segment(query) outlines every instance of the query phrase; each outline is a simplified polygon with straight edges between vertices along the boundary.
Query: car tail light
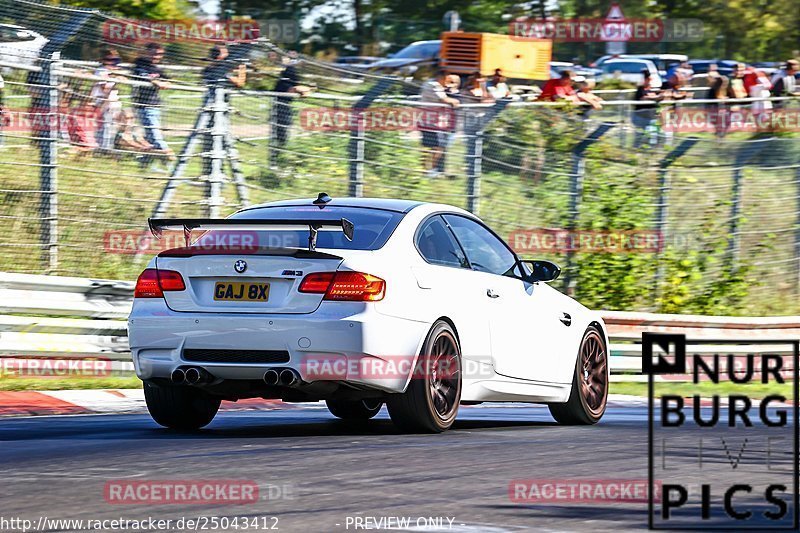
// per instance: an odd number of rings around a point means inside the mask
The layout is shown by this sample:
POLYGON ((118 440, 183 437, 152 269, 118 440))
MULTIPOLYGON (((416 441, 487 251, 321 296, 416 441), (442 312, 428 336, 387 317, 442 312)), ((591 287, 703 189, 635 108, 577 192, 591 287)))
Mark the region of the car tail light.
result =
POLYGON ((302 281, 298 290, 302 293, 326 293, 335 274, 334 272, 320 272, 318 273, 313 273, 306 276, 302 281))
POLYGON ((306 276, 300 284, 298 292, 324 294, 324 300, 347 301, 377 301, 382 300, 385 294, 385 280, 372 275, 358 272, 346 271, 330 272, 313 273, 306 276))
POLYGON ((134 298, 163 298, 163 291, 178 291, 185 290, 185 284, 183 279, 179 272, 169 270, 145 269, 139 277, 137 281, 134 293, 134 298))

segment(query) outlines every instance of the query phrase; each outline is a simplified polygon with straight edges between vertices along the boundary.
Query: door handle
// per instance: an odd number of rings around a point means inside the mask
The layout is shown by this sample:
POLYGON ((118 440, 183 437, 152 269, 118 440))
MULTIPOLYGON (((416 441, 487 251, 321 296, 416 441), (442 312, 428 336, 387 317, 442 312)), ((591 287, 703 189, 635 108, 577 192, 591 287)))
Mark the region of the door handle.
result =
POLYGON ((563 316, 558 319, 566 326, 570 326, 572 321, 571 315, 565 312, 562 313, 563 316))
POLYGON ((492 298, 496 298, 500 297, 500 295, 496 293, 491 289, 487 289, 486 294, 488 297, 492 298))

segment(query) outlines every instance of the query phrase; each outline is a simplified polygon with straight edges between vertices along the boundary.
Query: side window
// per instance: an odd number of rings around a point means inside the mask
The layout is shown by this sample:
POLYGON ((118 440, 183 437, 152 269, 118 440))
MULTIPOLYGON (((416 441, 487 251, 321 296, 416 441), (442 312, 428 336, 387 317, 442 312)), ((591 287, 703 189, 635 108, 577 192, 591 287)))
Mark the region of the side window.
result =
POLYGON ((512 275, 516 262, 515 256, 505 244, 481 224, 464 217, 452 215, 444 215, 445 219, 452 229, 467 255, 468 260, 475 270, 501 275, 512 275))
POLYGON ((464 254, 450 231, 439 216, 435 216, 426 221, 417 233, 416 242, 419 252, 426 261, 432 264, 459 268, 468 266, 464 254))

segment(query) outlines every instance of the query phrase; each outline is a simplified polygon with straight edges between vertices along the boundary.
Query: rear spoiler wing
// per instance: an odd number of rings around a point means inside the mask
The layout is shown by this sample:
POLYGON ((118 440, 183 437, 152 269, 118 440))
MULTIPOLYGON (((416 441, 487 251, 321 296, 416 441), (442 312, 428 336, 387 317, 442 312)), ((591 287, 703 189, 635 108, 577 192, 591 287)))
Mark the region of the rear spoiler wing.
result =
POLYGON ((308 242, 308 251, 314 251, 316 247, 317 233, 322 228, 335 228, 343 232, 348 241, 352 241, 354 234, 354 224, 346 218, 334 219, 258 219, 252 220, 230 219, 210 219, 148 218, 148 227, 155 238, 160 239, 164 230, 183 230, 187 248, 190 242, 191 232, 196 229, 207 230, 228 230, 251 231, 261 230, 271 227, 287 230, 308 229, 309 233, 308 242))

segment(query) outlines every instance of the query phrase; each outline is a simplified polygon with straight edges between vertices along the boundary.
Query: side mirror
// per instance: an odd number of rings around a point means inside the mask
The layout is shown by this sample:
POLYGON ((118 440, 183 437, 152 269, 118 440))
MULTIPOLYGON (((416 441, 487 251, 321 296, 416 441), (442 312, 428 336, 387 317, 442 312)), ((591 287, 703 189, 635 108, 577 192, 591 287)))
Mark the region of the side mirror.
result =
POLYGON ((544 260, 536 261, 519 261, 524 276, 523 280, 530 283, 543 282, 549 282, 558 278, 561 272, 561 268, 553 262, 544 260))

